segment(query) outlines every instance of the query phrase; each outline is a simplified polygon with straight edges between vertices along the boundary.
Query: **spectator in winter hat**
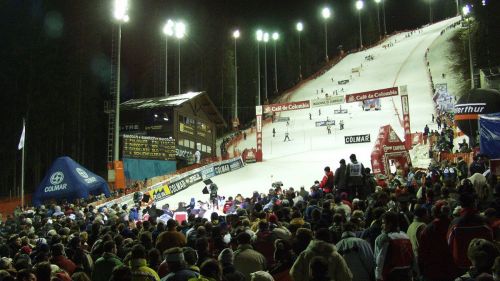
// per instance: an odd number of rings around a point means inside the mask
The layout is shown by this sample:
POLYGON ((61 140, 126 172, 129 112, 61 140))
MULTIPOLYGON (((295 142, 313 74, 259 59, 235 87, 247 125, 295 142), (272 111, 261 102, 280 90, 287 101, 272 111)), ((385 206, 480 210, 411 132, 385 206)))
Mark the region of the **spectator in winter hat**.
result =
POLYGON ((168 249, 175 247, 182 247, 186 245, 187 241, 185 235, 177 231, 177 222, 171 218, 167 223, 167 231, 161 233, 158 237, 156 243, 156 248, 162 252, 168 249))
POLYGON ((236 269, 244 274, 247 281, 250 280, 250 274, 257 271, 266 269, 266 260, 264 256, 260 253, 254 250, 251 244, 251 236, 245 232, 241 232, 237 237, 237 241, 238 247, 234 254, 234 265, 236 269))
POLYGON ((166 263, 170 272, 170 273, 161 279, 164 281, 181 281, 188 280, 192 278, 196 278, 200 275, 198 273, 187 268, 182 248, 176 247, 166 250, 164 253, 166 263))
POLYGON ((289 269, 293 266, 294 258, 292 247, 291 243, 286 240, 278 239, 275 242, 275 249, 274 254, 275 264, 273 268, 269 271, 275 280, 290 280, 291 278, 289 273, 289 269))
POLYGON ((225 248, 219 255, 218 260, 222 266, 222 270, 224 278, 225 281, 241 281, 245 280, 245 276, 239 271, 237 271, 233 264, 234 260, 234 253, 231 248, 225 248))
POLYGON ((268 272, 262 271, 258 271, 251 274, 251 281, 274 281, 274 279, 268 272))
POLYGON ((222 269, 220 264, 214 259, 207 259, 201 264, 200 271, 201 276, 198 277, 200 278, 192 278, 188 280, 190 281, 205 280, 218 281, 222 281, 222 269))
POLYGON ((148 267, 146 257, 146 251, 143 245, 138 244, 132 247, 130 264, 133 280, 146 280, 150 281, 154 280, 159 281, 160 279, 156 271, 148 267))
POLYGON ((492 274, 492 269, 495 263, 495 259, 500 255, 500 253, 498 249, 494 243, 484 239, 473 239, 469 245, 467 254, 470 260, 471 260, 472 266, 468 273, 472 277, 473 277, 482 273, 492 274))
POLYGON ((183 247, 182 249, 184 257, 186 264, 187 267, 193 271, 199 273, 200 271, 199 267, 196 265, 198 261, 198 255, 197 251, 190 247, 183 247))
POLYGON ((53 245, 51 249, 52 255, 51 263, 52 263, 58 266, 64 270, 69 274, 71 275, 75 272, 76 266, 73 261, 72 261, 66 257, 63 244, 58 243, 58 244, 53 245))

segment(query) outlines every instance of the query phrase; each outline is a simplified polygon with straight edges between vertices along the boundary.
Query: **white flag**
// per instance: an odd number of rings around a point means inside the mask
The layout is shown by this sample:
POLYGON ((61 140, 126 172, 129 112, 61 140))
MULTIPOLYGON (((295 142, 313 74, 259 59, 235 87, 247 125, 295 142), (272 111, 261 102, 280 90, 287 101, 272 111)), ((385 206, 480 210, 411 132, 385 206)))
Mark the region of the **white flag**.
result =
POLYGON ((23 128, 22 132, 18 146, 18 150, 19 150, 23 149, 25 141, 25 125, 23 122, 23 128))

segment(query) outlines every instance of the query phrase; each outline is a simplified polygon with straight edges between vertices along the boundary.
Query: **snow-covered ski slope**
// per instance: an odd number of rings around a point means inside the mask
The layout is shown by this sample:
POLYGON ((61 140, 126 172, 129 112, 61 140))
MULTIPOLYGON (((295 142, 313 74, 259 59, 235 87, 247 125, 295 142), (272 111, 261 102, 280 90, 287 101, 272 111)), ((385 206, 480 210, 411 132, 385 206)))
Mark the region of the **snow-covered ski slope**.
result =
MULTIPOLYGON (((340 159, 344 158, 347 162, 351 153, 355 153, 360 161, 367 167, 371 167, 370 156, 379 128, 389 123, 402 139, 404 134, 394 107, 401 115, 401 105, 400 96, 381 99, 382 109, 378 111, 363 111, 359 103, 342 104, 342 108, 348 109, 349 114, 334 114, 333 109, 339 109, 339 105, 284 112, 280 113, 282 117, 290 117, 288 130, 291 141, 283 142, 287 127, 286 122, 272 123, 263 127, 263 149, 264 161, 260 163, 250 164, 239 170, 212 178, 212 181, 218 185, 220 195, 233 196, 239 193, 246 197, 251 195, 253 191, 266 192, 274 181, 282 181, 286 187, 298 188, 303 185, 307 188, 313 184, 314 180, 321 180, 325 165, 336 170, 340 159), (344 136, 367 134, 371 135, 372 143, 352 144, 344 144, 344 136), (336 121, 336 125, 332 130, 332 134, 327 134, 327 127, 315 127, 315 121, 326 121, 327 117, 336 121), (339 130, 339 120, 344 120, 345 130, 339 130), (272 129, 276 128, 276 137, 272 137, 272 129), (309 121, 309 113, 313 115, 309 121)), ((342 95, 402 85, 407 85, 409 97, 411 125, 412 132, 422 131, 425 124, 430 122, 431 115, 434 111, 431 93, 424 56, 426 50, 439 35, 441 30, 458 20, 458 16, 415 31, 411 37, 406 37, 406 32, 389 37, 386 41, 377 46, 358 53, 350 54, 323 75, 307 83, 292 94, 291 102, 325 97, 325 93, 331 94, 336 90, 342 95), (362 65, 360 76, 353 74, 350 82, 345 85, 338 85, 337 80, 350 79, 351 69, 362 65), (371 61, 364 60, 367 55, 372 55, 375 59, 371 61), (382 48, 389 43, 393 43, 392 47, 382 48)), ((168 202, 171 206, 176 206, 179 201, 188 202, 191 197, 207 201, 208 196, 200 194, 205 184, 199 183, 159 203, 160 206, 168 202)), ((247 139, 238 145, 238 149, 256 147, 255 134, 248 134, 247 139)))

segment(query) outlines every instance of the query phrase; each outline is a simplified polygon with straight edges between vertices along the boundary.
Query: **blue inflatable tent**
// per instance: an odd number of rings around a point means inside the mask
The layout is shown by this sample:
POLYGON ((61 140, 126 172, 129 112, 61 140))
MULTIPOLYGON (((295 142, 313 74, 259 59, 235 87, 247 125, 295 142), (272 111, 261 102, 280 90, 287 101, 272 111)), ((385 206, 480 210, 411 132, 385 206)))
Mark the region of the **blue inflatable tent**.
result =
POLYGON ((479 122, 480 144, 480 149, 481 153, 486 154, 491 159, 500 158, 500 112, 498 113, 484 114, 479 116, 479 122))
POLYGON ((110 194, 108 184, 104 179, 93 173, 88 170, 70 158, 65 156, 56 159, 37 188, 33 196, 33 205, 38 206, 45 202, 53 199, 58 200, 64 199, 71 202, 76 199, 83 198, 87 198, 90 194, 95 195, 104 194, 107 198, 110 194))

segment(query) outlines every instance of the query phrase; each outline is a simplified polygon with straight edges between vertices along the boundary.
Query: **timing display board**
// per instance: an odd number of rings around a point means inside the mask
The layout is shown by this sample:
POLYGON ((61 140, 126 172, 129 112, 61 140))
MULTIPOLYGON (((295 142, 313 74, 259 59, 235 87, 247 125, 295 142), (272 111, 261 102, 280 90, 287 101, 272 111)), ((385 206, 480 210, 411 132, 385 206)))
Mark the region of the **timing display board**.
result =
POLYGON ((152 160, 163 160, 176 161, 176 143, 174 139, 166 138, 162 138, 146 136, 132 135, 123 135, 123 157, 126 158, 147 159, 152 160))

